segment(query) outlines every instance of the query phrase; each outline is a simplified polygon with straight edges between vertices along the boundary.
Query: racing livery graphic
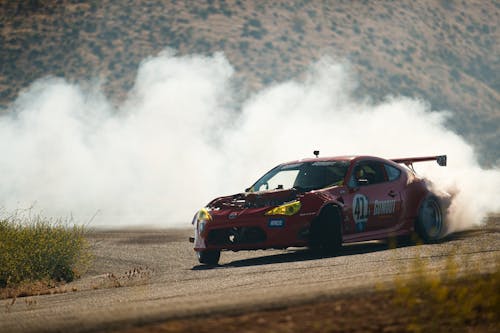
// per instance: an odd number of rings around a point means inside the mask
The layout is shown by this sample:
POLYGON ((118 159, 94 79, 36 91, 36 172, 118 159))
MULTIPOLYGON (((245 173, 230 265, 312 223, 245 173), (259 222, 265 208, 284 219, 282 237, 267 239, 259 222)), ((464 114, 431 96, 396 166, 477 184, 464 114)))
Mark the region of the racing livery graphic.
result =
POLYGON ((265 174, 243 193, 216 198, 196 213, 193 220, 194 236, 190 238, 200 263, 214 265, 219 262, 221 251, 228 250, 232 251, 295 247, 308 247, 317 252, 333 254, 345 243, 382 239, 390 237, 411 235, 415 233, 425 242, 438 241, 445 233, 444 207, 450 197, 445 193, 433 193, 429 181, 418 176, 414 171, 413 162, 437 161, 440 166, 446 166, 446 155, 437 156, 390 159, 366 156, 318 157, 319 152, 315 151, 316 157, 280 164, 265 174))

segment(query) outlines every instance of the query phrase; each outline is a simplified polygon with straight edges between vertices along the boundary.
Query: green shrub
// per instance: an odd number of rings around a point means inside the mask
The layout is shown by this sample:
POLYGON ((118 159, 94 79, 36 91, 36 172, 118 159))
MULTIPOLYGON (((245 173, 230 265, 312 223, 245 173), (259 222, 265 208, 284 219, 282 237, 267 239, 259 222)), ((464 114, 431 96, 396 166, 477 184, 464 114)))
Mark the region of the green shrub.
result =
POLYGON ((90 247, 84 236, 85 232, 83 226, 69 226, 68 221, 55 220, 34 216, 20 216, 16 215, 6 218, 0 217, 0 287, 15 286, 25 282, 33 282, 42 280, 71 281, 82 274, 90 264, 91 258, 90 247))

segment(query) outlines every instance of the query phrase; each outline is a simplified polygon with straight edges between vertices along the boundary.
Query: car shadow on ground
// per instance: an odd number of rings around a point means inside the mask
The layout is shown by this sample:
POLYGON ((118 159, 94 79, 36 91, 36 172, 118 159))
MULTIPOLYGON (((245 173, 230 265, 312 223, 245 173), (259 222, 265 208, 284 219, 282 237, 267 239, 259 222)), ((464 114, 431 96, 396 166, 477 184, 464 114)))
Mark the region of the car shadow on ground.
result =
MULTIPOLYGON (((333 255, 322 255, 314 252, 306 248, 296 248, 287 250, 285 253, 271 254, 252 258, 233 261, 217 265, 198 265, 193 267, 192 270, 200 270, 230 268, 265 265, 292 262, 296 262, 314 260, 336 257, 346 256, 384 251, 395 247, 390 242, 378 241, 372 241, 370 242, 357 243, 344 245, 338 253, 333 255)), ((396 247, 402 247, 409 246, 410 244, 400 242, 396 247)))
MULTIPOLYGON (((411 246, 415 246, 421 242, 402 237, 404 238, 392 239, 385 241, 375 241, 347 244, 344 245, 338 254, 332 255, 319 255, 306 248, 300 248, 290 249, 283 253, 266 255, 247 259, 238 260, 218 265, 196 265, 191 270, 200 270, 243 267, 265 265, 281 263, 315 260, 326 258, 346 256, 370 253, 411 246)), ((480 228, 476 228, 452 233, 441 239, 438 243, 448 242, 476 236, 481 233, 488 232, 500 232, 499 226, 493 225, 480 228)))

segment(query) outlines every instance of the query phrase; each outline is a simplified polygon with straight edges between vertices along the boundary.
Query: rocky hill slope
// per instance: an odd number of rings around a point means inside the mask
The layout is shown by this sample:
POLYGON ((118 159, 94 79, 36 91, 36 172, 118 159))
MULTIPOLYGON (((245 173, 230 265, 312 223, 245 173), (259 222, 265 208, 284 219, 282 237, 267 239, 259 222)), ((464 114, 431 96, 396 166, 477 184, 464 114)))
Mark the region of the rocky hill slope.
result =
POLYGON ((139 0, 112 1, 40 0, 9 1, 1 0, 0 5, 0 109, 14 99, 20 91, 38 78, 48 75, 61 76, 74 81, 98 77, 107 79, 104 87, 107 94, 118 103, 132 86, 140 61, 169 47, 182 54, 223 52, 236 70, 236 75, 250 92, 269 84, 300 76, 314 61, 325 55, 349 61, 360 80, 359 93, 378 99, 388 95, 401 95, 423 98, 431 102, 433 110, 448 109, 454 111, 450 127, 474 143, 481 153, 481 161, 487 165, 498 164, 500 160, 500 130, 499 32, 498 28, 500 3, 496 1, 471 0, 467 1, 313 1, 309 0, 283 1, 210 0, 204 1, 174 0, 169 1, 139 0))

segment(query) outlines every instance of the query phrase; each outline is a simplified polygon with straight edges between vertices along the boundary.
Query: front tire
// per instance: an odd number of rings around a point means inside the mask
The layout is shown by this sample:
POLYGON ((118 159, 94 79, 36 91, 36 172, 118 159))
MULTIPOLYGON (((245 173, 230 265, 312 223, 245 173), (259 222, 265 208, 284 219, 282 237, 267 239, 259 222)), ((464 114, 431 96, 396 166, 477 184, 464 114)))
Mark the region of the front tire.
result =
POLYGON ((207 250, 203 251, 196 251, 198 260, 201 264, 212 265, 217 265, 219 261, 220 257, 220 251, 218 250, 207 250))
POLYGON ((419 214, 417 218, 416 226, 416 230, 419 237, 426 243, 431 243, 436 242, 441 239, 444 235, 445 231, 445 225, 444 216, 442 212, 442 207, 439 199, 433 196, 429 196, 423 201, 419 210, 419 214))
POLYGON ((309 248, 316 253, 323 255, 331 255, 336 254, 340 251, 342 243, 341 222, 341 214, 337 208, 330 206, 323 209, 318 217, 311 223, 309 248))

